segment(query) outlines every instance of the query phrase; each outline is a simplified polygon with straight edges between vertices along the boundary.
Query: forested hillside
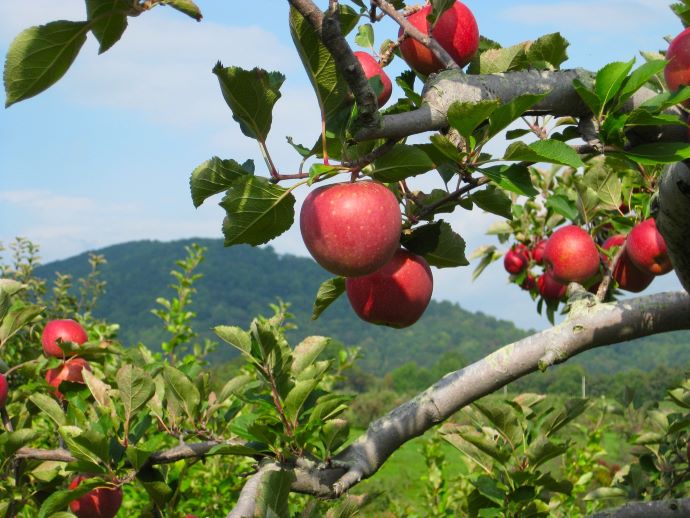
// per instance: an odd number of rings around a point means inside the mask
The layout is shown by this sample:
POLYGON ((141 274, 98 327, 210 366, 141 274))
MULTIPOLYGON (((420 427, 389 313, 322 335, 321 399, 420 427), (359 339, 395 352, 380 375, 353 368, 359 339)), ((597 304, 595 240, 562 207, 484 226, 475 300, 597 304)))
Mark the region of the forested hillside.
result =
MULTIPOLYGON (((471 313, 450 302, 432 302, 423 318, 412 327, 398 330, 366 324, 357 318, 343 296, 316 321, 310 319, 312 303, 320 283, 331 276, 310 259, 275 253, 273 249, 242 246, 223 248, 222 240, 197 239, 170 242, 142 241, 125 243, 98 250, 109 261, 102 268, 103 278, 107 283, 107 291, 99 303, 96 314, 121 325, 120 339, 128 346, 140 341, 153 348, 166 336, 161 322, 151 313, 157 296, 173 297, 170 272, 185 254, 184 247, 195 242, 207 248, 206 257, 199 270, 204 276, 198 281, 192 307, 197 313, 195 328, 205 337, 213 337, 212 327, 220 324, 247 326, 254 315, 270 313, 269 304, 281 299, 291 304, 299 328, 291 333, 295 339, 312 334, 330 335, 345 344, 360 346, 364 354, 359 364, 364 371, 380 376, 411 362, 430 369, 438 366, 438 360, 449 352, 456 361, 474 361, 488 352, 527 334, 509 322, 498 320, 482 313, 471 313)), ((581 364, 591 374, 638 369, 648 371, 658 366, 686 366, 690 357, 690 332, 679 332, 646 338, 642 343, 630 343, 587 352, 568 365, 581 364)), ((67 259, 47 264, 37 270, 38 275, 50 280, 56 271, 78 277, 88 273, 87 253, 67 259)), ((219 359, 230 359, 235 351, 222 346, 218 349, 219 359)), ((526 304, 525 311, 533 311, 531 304, 526 304)))

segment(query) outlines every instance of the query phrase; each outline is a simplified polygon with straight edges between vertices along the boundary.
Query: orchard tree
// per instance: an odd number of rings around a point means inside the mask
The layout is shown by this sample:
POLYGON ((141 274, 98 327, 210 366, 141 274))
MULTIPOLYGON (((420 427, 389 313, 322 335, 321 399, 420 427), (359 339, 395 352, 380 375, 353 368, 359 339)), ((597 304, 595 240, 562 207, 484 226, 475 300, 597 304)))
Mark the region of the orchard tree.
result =
MULTIPOLYGON (((293 143, 298 166, 275 164, 266 143, 284 77, 280 72, 214 65, 221 93, 245 136, 256 140, 266 164, 259 172, 251 162, 213 156, 191 173, 191 197, 195 207, 222 192, 224 245, 267 243, 295 224, 295 189, 310 190, 299 217, 303 239, 315 260, 336 277, 325 279, 314 301, 314 318, 345 292, 359 316, 372 323, 401 327, 414 324, 430 299, 431 267, 468 267, 464 241, 443 215, 478 207, 503 218, 488 230, 507 250, 489 244, 478 251, 476 275, 501 257, 513 284, 529 293, 539 311, 566 313, 562 323, 507 346, 443 379, 372 423, 363 435, 346 445, 348 426, 340 416, 348 400, 329 392, 335 371, 348 362, 318 361, 327 339, 313 336, 292 350, 284 338, 286 309, 278 306, 274 317, 256 319, 249 330, 220 325, 215 333, 246 357, 249 367, 216 394, 203 385, 203 361, 178 353, 191 336, 184 307, 191 293, 198 250, 179 266, 176 303, 164 300, 158 313, 173 334, 159 358, 143 350, 124 352, 106 340, 58 339, 47 359, 5 355, 8 361, 27 362, 64 371, 72 354, 96 359, 117 353, 117 369, 105 362, 81 370, 63 394, 47 390, 29 399, 59 427, 59 448, 27 447, 33 441, 51 444, 29 425, 36 414, 11 393, 1 398, 17 415, 3 411, 6 432, 0 441, 17 474, 31 460, 68 462, 69 470, 91 473, 42 501, 41 516, 64 510, 70 501, 87 508, 104 493, 120 505, 121 487, 134 480, 143 484, 159 512, 167 503, 161 466, 184 459, 202 459, 211 455, 244 456, 256 465, 228 516, 285 515, 289 492, 336 499, 377 471, 395 450, 484 396, 536 370, 544 370, 587 350, 654 334, 690 328, 690 298, 687 293, 664 293, 617 300, 621 290, 640 292, 657 276, 674 270, 686 292, 690 287, 690 154, 686 109, 690 102, 690 37, 685 30, 669 47, 668 55, 642 51, 642 61, 613 62, 596 71, 562 69, 568 43, 558 32, 506 48, 484 36, 468 7, 454 0, 432 0, 422 5, 382 0, 332 0, 319 6, 311 0, 289 0, 289 24, 295 48, 312 83, 321 116, 321 134, 307 145, 293 143), (402 58, 410 67, 394 80, 405 96, 386 106, 392 86, 385 65, 402 58), (400 26, 372 56, 374 26, 388 16, 400 26), (414 176, 435 179, 438 187, 423 192, 412 187, 414 176), (503 153, 494 156, 487 151, 488 142, 503 142, 503 153), (152 428, 179 442, 151 441, 152 428), (87 415, 97 416, 100 429, 88 429, 87 415)), ((201 9, 189 0, 86 0, 86 21, 57 21, 22 31, 8 50, 4 74, 7 107, 40 93, 64 76, 90 32, 104 53, 124 35, 128 19, 165 4, 201 21, 201 9)), ((1 285, 2 348, 24 328, 40 328, 41 307, 20 297, 26 285, 8 280, 1 285)), ((671 5, 683 24, 690 23, 690 0, 671 5)), ((646 504, 662 517, 667 505, 662 502, 646 504)), ((8 497, 8 512, 28 499, 8 497)), ((546 438, 540 450, 547 459, 553 445, 546 438)), ((51 390, 65 387, 60 378, 51 390)))

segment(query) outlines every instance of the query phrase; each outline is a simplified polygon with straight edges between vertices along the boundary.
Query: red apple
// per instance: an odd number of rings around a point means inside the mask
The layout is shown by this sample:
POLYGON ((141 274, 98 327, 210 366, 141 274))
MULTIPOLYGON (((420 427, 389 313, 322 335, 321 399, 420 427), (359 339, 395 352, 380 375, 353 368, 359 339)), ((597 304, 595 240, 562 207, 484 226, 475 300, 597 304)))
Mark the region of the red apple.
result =
POLYGON ((583 229, 574 225, 569 225, 556 230, 548 239, 544 249, 543 258, 547 268, 558 282, 565 284, 572 282, 583 283, 592 277, 599 271, 600 257, 596 246, 591 236, 583 229))
POLYGON ((304 243, 315 260, 324 268, 334 274, 348 277, 365 275, 376 271, 391 259, 398 248, 402 222, 398 201, 393 193, 382 184, 370 181, 361 181, 327 185, 313 190, 306 198, 301 209, 300 220, 300 228, 304 243))
POLYGON ((58 344, 58 340, 62 342, 73 342, 81 345, 87 341, 88 337, 82 326, 74 320, 68 319, 62 320, 53 320, 48 322, 43 331, 41 339, 43 347, 44 355, 49 356, 63 358, 65 354, 60 348, 58 344))
POLYGON ((634 226, 628 236, 626 242, 626 250, 632 262, 642 271, 654 275, 663 275, 671 271, 673 267, 669 258, 665 241, 663 237, 657 229, 655 221, 652 217, 634 226))
POLYGON ((6 377, 2 374, 0 374, 0 408, 4 408, 7 400, 9 387, 6 377))
POLYGON ((548 301, 557 301, 563 298, 566 294, 567 286, 557 281, 548 271, 538 277, 537 282, 537 288, 541 296, 548 301))
MULTIPOLYGON (((613 277, 616 281, 621 289, 635 293, 640 292, 647 288, 654 278, 654 275, 650 274, 639 269, 630 259, 627 251, 627 247, 625 247, 620 257, 613 270, 613 277)), ((626 236, 618 234, 610 237, 603 243, 602 249, 609 250, 615 247, 625 246, 626 240, 626 236)), ((605 257, 606 262, 609 263, 609 258, 605 257)))
POLYGON ((64 381, 75 383, 84 383, 82 369, 86 369, 91 372, 90 366, 87 361, 81 358, 73 358, 66 361, 59 366, 48 370, 45 377, 47 383, 54 387, 56 396, 60 399, 63 399, 63 395, 58 389, 61 383, 64 381))
POLYGON ((377 100, 379 108, 380 107, 384 106, 391 96, 392 92, 392 84, 390 79, 374 57, 365 52, 358 51, 353 53, 360 62, 366 78, 370 79, 375 76, 379 76, 383 86, 383 90, 379 94, 377 100))
MULTIPOLYGON (((471 11, 463 3, 456 1, 452 7, 444 12, 438 19, 432 32, 432 36, 448 53, 458 65, 463 66, 469 62, 477 51, 479 42, 479 33, 476 21, 471 11)), ((442 64, 426 46, 407 35, 400 45, 400 50, 404 59, 410 67, 421 74, 426 75, 440 71, 444 68, 442 64)), ((431 12, 431 5, 428 5, 407 17, 408 22, 425 34, 429 34, 430 25, 427 19, 431 12)), ((402 27, 398 35, 399 39, 403 34, 402 27)))
MULTIPOLYGON (((690 85, 690 28, 687 28, 674 38, 670 44, 665 58, 669 61, 666 66, 664 72, 665 79, 670 90, 674 91, 683 85, 690 85)), ((690 101, 686 101, 683 103, 686 107, 690 105, 690 101)))
POLYGON ((513 246, 504 256, 504 267, 506 271, 514 275, 521 273, 525 270, 529 262, 528 258, 525 254, 518 250, 517 246, 513 246))
POLYGON ((544 251, 546 244, 546 240, 542 239, 536 243, 533 247, 531 251, 531 256, 537 264, 543 264, 543 259, 544 251))
POLYGON ((433 288, 433 279, 431 270, 425 259, 401 248, 395 252, 392 259, 380 269, 368 275, 346 279, 346 293, 353 309, 362 320, 376 324, 399 328, 407 327, 413 324, 421 317, 429 303, 433 288))
MULTIPOLYGON (((121 487, 110 486, 108 487, 101 487, 94 489, 77 499, 70 501, 70 510, 79 518, 113 518, 117 513, 122 503, 123 495, 121 487)), ((89 476, 79 475, 73 479, 69 485, 69 489, 73 490, 78 487, 83 480, 90 478, 89 476)))

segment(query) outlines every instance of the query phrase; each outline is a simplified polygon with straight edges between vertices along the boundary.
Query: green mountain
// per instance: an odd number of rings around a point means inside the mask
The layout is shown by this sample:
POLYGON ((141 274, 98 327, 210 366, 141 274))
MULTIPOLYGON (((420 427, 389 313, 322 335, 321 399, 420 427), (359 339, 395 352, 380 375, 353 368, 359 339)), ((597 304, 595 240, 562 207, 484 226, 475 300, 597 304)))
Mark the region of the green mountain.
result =
MULTIPOLYGON (((212 328, 217 325, 238 325, 246 328, 255 315, 270 313, 269 305, 280 299, 290 303, 298 329, 292 332, 293 343, 305 336, 316 334, 330 336, 347 345, 361 346, 363 353, 359 366, 368 373, 381 376, 410 362, 415 362, 419 367, 438 368, 439 359, 449 354, 466 362, 474 361, 499 347, 528 334, 507 321, 499 320, 481 313, 472 313, 451 302, 432 302, 422 319, 412 327, 399 330, 366 324, 357 318, 343 296, 316 321, 310 319, 312 303, 320 283, 332 276, 310 259, 278 254, 271 248, 254 248, 246 246, 223 247, 222 240, 195 239, 170 242, 140 241, 121 244, 98 250, 109 261, 102 268, 102 277, 107 283, 107 290, 96 308, 96 315, 121 325, 120 337, 125 346, 142 342, 153 348, 167 337, 163 325, 150 311, 156 307, 155 299, 160 296, 173 297, 171 270, 175 268, 175 261, 185 256, 184 247, 194 242, 207 248, 205 259, 198 271, 204 275, 197 283, 192 309, 198 314, 193 327, 205 337, 213 338, 212 328)), ((645 371, 662 365, 686 366, 690 332, 677 332, 651 337, 640 341, 591 351, 576 358, 590 373, 608 373, 636 368, 645 371)), ((87 275, 89 267, 86 253, 64 260, 50 263, 38 268, 36 274, 50 281, 57 271, 77 278, 87 275)), ((221 346, 218 350, 218 360, 231 359, 235 354, 233 348, 221 346)))

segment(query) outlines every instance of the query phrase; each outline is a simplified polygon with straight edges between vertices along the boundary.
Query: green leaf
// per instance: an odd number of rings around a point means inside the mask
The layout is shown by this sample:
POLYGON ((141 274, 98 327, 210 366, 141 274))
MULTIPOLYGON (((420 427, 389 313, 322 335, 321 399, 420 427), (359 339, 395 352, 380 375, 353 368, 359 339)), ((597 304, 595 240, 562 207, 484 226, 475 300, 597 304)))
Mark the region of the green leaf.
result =
POLYGON ((578 211, 576 204, 566 196, 557 194, 553 194, 546 198, 546 206, 567 219, 573 221, 577 219, 578 211))
MULTIPOLYGON (((325 123, 325 130, 337 139, 344 138, 344 129, 347 118, 343 114, 347 108, 352 102, 347 84, 337 71, 335 61, 331 54, 321 41, 318 35, 311 25, 295 8, 291 6, 289 18, 291 36, 310 81, 315 91, 322 119, 325 123)), ((341 17, 341 28, 344 28, 341 17)))
POLYGON ((590 187, 580 183, 576 184, 577 202, 578 211, 584 222, 587 223, 593 219, 599 211, 599 198, 596 192, 590 187))
POLYGON ((548 437, 559 430, 582 414, 588 407, 590 403, 587 399, 573 398, 565 401, 562 408, 549 414, 544 420, 542 424, 542 428, 548 437))
POLYGON ((166 386, 166 392, 169 402, 173 402, 178 407, 182 407, 189 418, 194 422, 196 415, 196 411, 200 402, 200 393, 194 383, 192 383, 186 375, 177 369, 169 365, 165 365, 163 371, 163 376, 166 386))
POLYGON ((625 81, 619 93, 617 106, 620 107, 628 99, 640 88, 652 78, 661 72, 665 67, 667 61, 660 59, 658 60, 648 61, 633 71, 625 81))
POLYGON ((165 479, 159 470, 150 467, 146 467, 137 473, 137 479, 144 487, 153 502, 161 508, 165 508, 168 503, 169 504, 174 491, 166 484, 165 479))
POLYGON ((316 320, 337 298, 345 292, 345 278, 341 277, 334 277, 323 282, 319 288, 313 305, 312 320, 316 320))
POLYGON ((566 452, 568 448, 564 445, 559 445, 552 442, 545 436, 540 436, 533 442, 529 446, 526 451, 527 458, 530 460, 530 467, 535 468, 552 459, 566 452))
POLYGON ((434 164, 427 154, 421 149, 415 146, 402 144, 396 144, 389 152, 373 162, 373 171, 372 176, 376 179, 383 182, 394 182, 424 173, 434 168, 434 164))
POLYGON ((163 3, 189 16, 197 21, 201 21, 202 17, 202 14, 199 7, 191 0, 164 0, 163 3))
POLYGON ((10 432, 7 432, 0 434, 0 452, 2 452, 3 459, 7 459, 18 450, 32 441, 39 435, 38 431, 30 429, 22 429, 10 432))
POLYGON ((246 386, 255 379, 248 375, 240 375, 229 380, 223 387, 218 397, 218 404, 222 403, 229 397, 234 394, 241 393, 246 386))
POLYGON ((319 336, 310 336, 301 341, 295 348, 293 352, 293 360, 291 368, 292 374, 296 376, 300 374, 305 369, 312 364, 330 342, 330 338, 319 336))
POLYGON ((455 0, 431 0, 432 9, 427 18, 432 26, 432 28, 436 21, 444 12, 450 8, 455 4, 455 0))
POLYGON ((225 236, 225 246, 243 243, 249 244, 254 246, 265 243, 283 233, 292 226, 294 219, 294 209, 295 199, 290 190, 270 183, 266 178, 247 176, 235 181, 220 204, 228 212, 223 225, 223 232, 225 236))
POLYGON ((501 104, 499 100, 485 100, 474 103, 466 102, 455 102, 450 106, 447 116, 449 124, 459 132, 464 137, 469 137, 477 127, 489 117, 501 104))
POLYGON ((506 72, 512 69, 515 63, 525 56, 525 52, 528 42, 523 42, 512 46, 504 48, 495 48, 487 50, 479 55, 479 60, 478 73, 483 74, 489 74, 506 72))
POLYGON ((659 142, 657 143, 640 145, 626 151, 623 154, 630 159, 644 165, 652 165, 678 162, 690 158, 690 144, 682 142, 659 142))
POLYGON ((571 147, 564 143, 556 140, 538 140, 528 145, 520 141, 512 143, 508 148, 503 158, 504 160, 521 161, 536 163, 543 162, 569 166, 575 168, 585 166, 577 153, 571 147))
POLYGON ((349 433, 349 426, 346 420, 342 419, 329 419, 324 424, 320 432, 320 437, 326 448, 329 452, 334 452, 347 441, 349 433))
POLYGON ((89 26, 87 22, 56 21, 44 25, 31 27, 21 32, 11 44, 6 56, 4 71, 4 83, 6 95, 6 107, 36 95, 53 85, 64 75, 78 54, 85 41, 89 26))
POLYGON ((609 63, 597 72, 595 82, 595 92, 599 100, 602 107, 605 107, 619 92, 627 76, 634 64, 635 60, 633 59, 628 62, 617 62, 609 63))
POLYGON ((492 458, 502 464, 506 463, 510 457, 510 453, 502 451, 498 448, 494 442, 489 440, 483 435, 477 432, 464 429, 466 430, 459 430, 458 435, 465 441, 476 448, 476 449, 492 458))
POLYGON ((42 313, 45 308, 41 306, 27 305, 22 304, 14 307, 6 314, 0 323, 0 345, 5 343, 28 323, 42 313))
POLYGON ((218 326, 214 328, 215 334, 222 340, 234 347, 244 354, 251 355, 251 338, 249 334, 240 328, 235 326, 218 326))
POLYGON ((361 47, 368 48, 373 48, 374 42, 374 33, 373 26, 368 23, 358 26, 358 32, 354 39, 356 44, 361 47))
POLYGON ((153 397, 155 390, 155 385, 149 374, 137 367, 129 364, 125 364, 120 368, 116 374, 116 380, 120 396, 124 407, 125 415, 125 420, 129 421, 133 415, 149 401, 153 397))
POLYGON ((276 518, 290 515, 288 501, 291 485, 295 478, 293 471, 277 470, 275 471, 269 471, 262 475, 260 484, 256 496, 256 507, 254 512, 254 516, 276 518))
POLYGON ((591 111, 593 114, 598 114, 602 105, 594 90, 588 86, 579 79, 573 79, 573 86, 576 92, 591 111))
POLYGON ((568 59, 567 53, 568 41, 559 33, 552 33, 540 37, 531 44, 527 51, 527 61, 532 62, 542 61, 552 65, 553 69, 558 69, 562 63, 568 59))
POLYGON ((630 169, 626 161, 616 157, 600 155, 587 162, 588 167, 583 177, 584 183, 593 189, 597 194, 604 210, 617 210, 622 202, 622 186, 619 174, 622 172, 630 169))
POLYGON ((60 405, 52 398, 46 395, 37 393, 30 396, 29 400, 35 405, 57 425, 61 426, 66 424, 66 417, 60 405))
POLYGON ((60 426, 58 430, 71 454, 78 459, 82 460, 96 467, 102 466, 103 462, 100 455, 96 451, 98 448, 97 444, 84 434, 84 432, 81 428, 74 426, 60 426))
POLYGON ((507 127, 511 123, 536 104, 549 93, 543 94, 526 94, 517 97, 493 111, 489 117, 490 129, 488 137, 494 136, 507 127))
POLYGON ((431 266, 441 268, 450 267, 465 266, 469 264, 465 256, 466 243, 459 234, 455 233, 447 222, 440 221, 415 228, 410 234, 404 234, 401 239, 401 244, 406 248, 416 254, 423 256, 431 266))
POLYGON ((493 502, 503 506, 507 492, 503 489, 498 487, 498 481, 495 480, 485 475, 482 475, 475 480, 470 482, 475 486, 479 492, 481 494, 493 502))
POLYGON ((306 400, 317 387, 320 380, 318 379, 308 379, 304 380, 297 380, 293 388, 288 393, 284 402, 284 408, 286 416, 291 422, 296 424, 303 405, 306 400))
POLYGON ((135 470, 140 470, 148 461, 153 452, 139 448, 134 447, 130 445, 126 448, 125 455, 128 460, 132 465, 135 470))
POLYGON ((537 196, 538 192, 534 187, 531 180, 529 169, 527 166, 520 164, 513 164, 511 165, 505 165, 497 166, 481 169, 480 172, 492 180, 495 184, 508 191, 521 195, 529 197, 537 196))
POLYGON ((91 24, 90 29, 99 42, 99 54, 102 54, 115 44, 121 37, 127 27, 127 13, 131 8, 131 3, 126 0, 86 0, 87 16, 88 20, 91 24))
POLYGON ((190 180, 190 186, 193 203, 195 207, 199 207, 207 198, 216 194, 227 190, 235 180, 244 177, 253 175, 253 161, 249 161, 241 165, 237 162, 233 160, 224 160, 217 157, 213 157, 200 165, 193 171, 190 180), (251 164, 251 170, 245 167, 248 163, 251 164))
POLYGON ((278 72, 268 72, 258 67, 248 71, 238 67, 230 67, 224 68, 219 61, 213 69, 213 73, 218 77, 224 99, 232 111, 234 120, 238 122, 243 133, 247 136, 264 143, 272 125, 272 108, 281 96, 280 89, 285 79, 284 75, 278 72))
POLYGON ((488 186, 487 188, 476 192, 469 198, 483 210, 506 218, 507 219, 512 219, 512 202, 508 196, 502 191, 492 186, 488 186))

